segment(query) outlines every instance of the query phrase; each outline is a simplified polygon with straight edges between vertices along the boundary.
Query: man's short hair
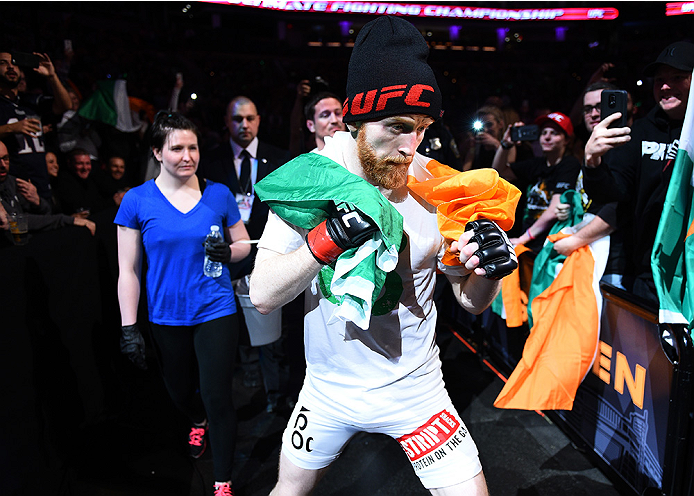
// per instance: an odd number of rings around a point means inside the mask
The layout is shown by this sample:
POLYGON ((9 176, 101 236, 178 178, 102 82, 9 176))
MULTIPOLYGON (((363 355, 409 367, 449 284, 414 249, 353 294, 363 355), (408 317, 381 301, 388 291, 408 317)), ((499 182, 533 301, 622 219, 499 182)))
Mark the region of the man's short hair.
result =
POLYGON ((68 159, 68 163, 73 165, 75 161, 75 157, 79 156, 84 155, 91 157, 89 153, 85 149, 79 148, 74 148, 69 152, 67 157, 68 159))
POLYGON ((316 105, 323 99, 332 98, 339 102, 343 102, 337 95, 331 92, 327 91, 321 91, 314 95, 308 102, 304 107, 304 112, 305 118, 309 120, 314 121, 314 114, 316 105))
POLYGON ((587 93, 599 90, 618 90, 619 88, 615 85, 609 82, 605 81, 598 81, 593 83, 586 87, 583 93, 583 98, 587 93))

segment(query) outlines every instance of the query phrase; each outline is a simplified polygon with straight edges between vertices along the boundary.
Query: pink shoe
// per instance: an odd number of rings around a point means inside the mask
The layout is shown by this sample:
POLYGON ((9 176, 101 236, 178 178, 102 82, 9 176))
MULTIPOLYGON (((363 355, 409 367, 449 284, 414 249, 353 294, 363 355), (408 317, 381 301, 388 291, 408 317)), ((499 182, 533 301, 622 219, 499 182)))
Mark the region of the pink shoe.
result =
POLYGON ((192 458, 198 459, 204 454, 206 447, 207 424, 204 426, 199 426, 193 425, 189 434, 188 442, 189 446, 189 453, 192 458))
POLYGON ((233 496, 233 492, 231 488, 231 482, 216 482, 214 486, 214 496, 233 496))

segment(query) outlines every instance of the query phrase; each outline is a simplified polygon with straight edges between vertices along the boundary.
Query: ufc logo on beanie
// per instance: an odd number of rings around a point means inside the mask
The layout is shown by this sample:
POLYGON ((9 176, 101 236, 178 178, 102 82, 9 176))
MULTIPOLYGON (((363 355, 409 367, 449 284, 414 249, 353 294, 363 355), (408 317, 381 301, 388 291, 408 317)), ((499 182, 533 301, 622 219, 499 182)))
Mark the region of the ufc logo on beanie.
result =
POLYGON ((433 72, 427 62, 429 50, 425 40, 416 28, 406 20, 396 17, 382 16, 366 24, 359 33, 350 59, 347 80, 347 97, 343 105, 343 121, 348 123, 410 113, 424 114, 436 119, 441 117, 442 97, 433 72))

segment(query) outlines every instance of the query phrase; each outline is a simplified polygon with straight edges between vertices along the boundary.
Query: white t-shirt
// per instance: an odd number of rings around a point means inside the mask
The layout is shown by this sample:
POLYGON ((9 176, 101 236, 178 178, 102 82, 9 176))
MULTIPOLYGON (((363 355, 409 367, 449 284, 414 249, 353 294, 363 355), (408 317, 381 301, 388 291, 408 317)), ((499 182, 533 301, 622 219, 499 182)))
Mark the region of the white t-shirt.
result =
MULTIPOLYGON (((369 329, 365 332, 350 322, 327 323, 335 306, 322 295, 316 277, 305 292, 305 350, 307 366, 306 380, 313 388, 339 404, 343 410, 350 410, 357 416, 366 411, 373 411, 374 404, 383 401, 390 404, 394 401, 402 403, 421 401, 422 396, 428 396, 435 384, 442 387, 438 349, 435 343, 435 331, 437 314, 433 300, 438 263, 444 252, 444 240, 438 229, 434 207, 409 194, 403 202, 391 203, 403 216, 406 240, 402 244, 396 269, 389 273, 381 296, 387 294, 394 303, 390 305, 375 304, 369 329)), ((281 253, 291 253, 302 246, 307 231, 288 224, 271 211, 258 247, 281 253)), ((335 138, 326 141, 326 147, 319 152, 343 165, 341 146, 352 146, 344 140, 354 140, 348 133, 336 133, 335 138)), ((426 165, 429 159, 418 154, 415 159, 426 165)))

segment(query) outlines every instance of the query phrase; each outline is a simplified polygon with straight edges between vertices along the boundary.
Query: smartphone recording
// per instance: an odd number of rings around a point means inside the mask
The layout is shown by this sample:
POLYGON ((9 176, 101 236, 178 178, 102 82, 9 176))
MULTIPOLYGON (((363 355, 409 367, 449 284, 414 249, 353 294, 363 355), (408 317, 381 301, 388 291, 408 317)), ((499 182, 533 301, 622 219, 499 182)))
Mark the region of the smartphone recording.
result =
POLYGON ((621 113, 621 117, 609 125, 608 128, 612 128, 627 127, 627 92, 623 90, 606 90, 601 93, 601 105, 600 116, 602 120, 611 115, 618 112, 621 113))
POLYGON ((534 124, 530 125, 520 126, 515 126, 511 128, 510 136, 512 141, 534 141, 539 139, 539 127, 534 124))
POLYGON ((38 68, 41 60, 38 56, 33 54, 21 52, 13 52, 12 55, 15 64, 20 67, 25 68, 38 68))

